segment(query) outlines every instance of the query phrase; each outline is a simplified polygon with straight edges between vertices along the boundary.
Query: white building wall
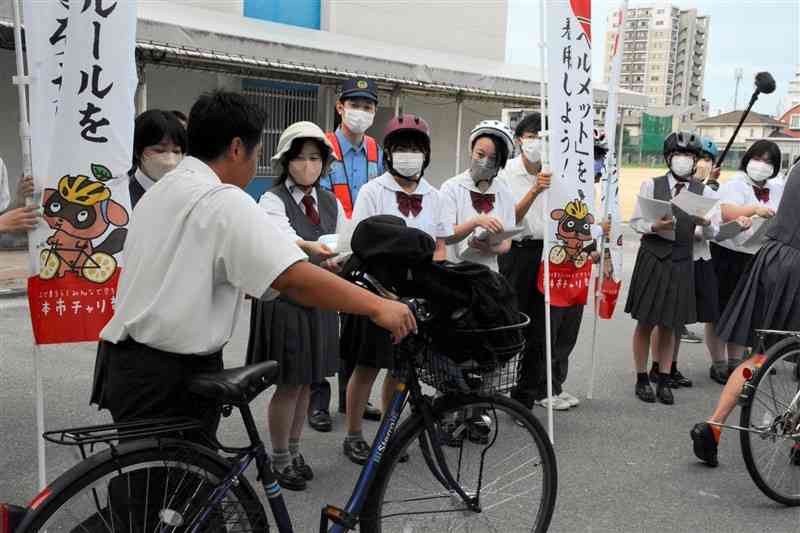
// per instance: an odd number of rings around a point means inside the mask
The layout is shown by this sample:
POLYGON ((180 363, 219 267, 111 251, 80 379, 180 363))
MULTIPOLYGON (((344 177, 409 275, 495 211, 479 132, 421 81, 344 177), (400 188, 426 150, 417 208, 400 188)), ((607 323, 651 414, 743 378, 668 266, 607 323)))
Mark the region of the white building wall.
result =
POLYGON ((166 3, 182 5, 193 8, 200 8, 223 12, 231 14, 237 14, 242 15, 244 12, 244 0, 139 0, 140 3, 147 3, 153 5, 160 3, 166 3))
POLYGON ((407 0, 396 2, 369 0, 323 0, 322 15, 328 19, 321 21, 321 26, 330 32, 377 40, 389 43, 496 60, 505 61, 508 11, 508 0, 465 0, 461 2, 433 2, 429 0, 407 0))

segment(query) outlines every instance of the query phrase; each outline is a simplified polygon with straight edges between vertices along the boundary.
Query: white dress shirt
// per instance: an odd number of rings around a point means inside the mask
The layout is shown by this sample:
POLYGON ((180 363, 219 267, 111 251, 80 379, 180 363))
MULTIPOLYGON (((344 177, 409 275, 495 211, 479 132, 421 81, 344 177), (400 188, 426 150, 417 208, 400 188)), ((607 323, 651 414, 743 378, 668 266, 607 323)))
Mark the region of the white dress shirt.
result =
POLYGON ((353 231, 360 221, 375 215, 392 215, 402 218, 408 226, 425 232, 435 240, 450 237, 453 233, 452 225, 447 224, 445 219, 446 203, 440 192, 430 185, 425 178, 421 179, 413 193, 407 193, 389 172, 385 173, 363 185, 359 192, 351 219, 347 224, 347 230, 342 240, 344 246, 343 250, 350 250, 350 243, 353 231), (397 199, 397 192, 413 195, 422 195, 422 209, 416 217, 411 213, 407 216, 400 212, 397 199))
MULTIPOLYGON (((652 225, 658 221, 644 219, 639 203, 637 201, 630 222, 630 227, 640 234, 656 234, 652 229, 652 225)), ((712 212, 711 219, 711 225, 698 228, 705 240, 714 238, 718 232, 719 226, 712 212)), ((654 199, 654 182, 651 178, 641 183, 639 194, 641 197, 654 199)), ((671 173, 668 176, 668 181, 671 197, 675 196, 678 182, 671 173)), ((718 199, 718 194, 709 187, 704 187, 702 196, 707 198, 718 199)), ((673 241, 673 237, 663 233, 659 233, 659 235, 673 241)), ((682 190, 689 190, 688 181, 682 190)))
POLYGON ((142 172, 141 168, 137 168, 135 172, 134 177, 136 180, 142 187, 145 191, 147 191, 157 182, 148 176, 142 172))
MULTIPOLYGON (((448 202, 446 223, 453 228, 481 214, 477 212, 473 206, 470 191, 481 193, 480 189, 476 187, 468 170, 449 179, 442 185, 441 192, 448 202)), ((494 194, 495 198, 492 210, 487 214, 500 220, 505 230, 510 230, 516 227, 515 202, 511 189, 505 180, 494 179, 487 190, 481 194, 494 194)), ((448 257, 451 261, 458 262, 463 261, 462 255, 468 249, 470 236, 462 241, 448 247, 448 257)), ((497 273, 499 270, 497 256, 493 254, 481 254, 468 257, 470 261, 486 265, 497 273)))
MULTIPOLYGON (((269 214, 276 226, 290 238, 294 242, 302 240, 297 234, 291 224, 286 214, 285 204, 278 196, 271 192, 267 191, 261 197, 258 204, 269 214)), ((306 194, 289 176, 283 184, 290 193, 302 212, 306 214, 306 208, 302 201, 306 194)), ((347 220, 344 210, 340 202, 337 197, 337 214, 336 233, 338 234, 344 230, 347 220)), ((309 194, 313 197, 315 205, 319 206, 318 196, 316 188, 312 188, 309 194)))
POLYGON ((7 171, 5 164, 1 158, 0 161, 0 213, 6 210, 9 206, 11 202, 11 197, 9 187, 9 183, 7 171))
MULTIPOLYGON (((753 183, 744 172, 739 171, 721 185, 719 192, 720 205, 749 206, 761 205, 777 211, 785 187, 780 183, 773 180, 767 180, 766 185, 770 192, 769 202, 762 204, 757 198, 753 189, 753 183)), ((744 242, 752 236, 755 231, 751 229, 742 232, 734 238, 719 242, 720 245, 732 250, 744 253, 755 254, 760 249, 761 243, 745 247, 744 242)))
POLYGON ((271 218, 242 190, 232 185, 223 184, 211 168, 196 158, 186 156, 175 169, 156 182, 137 205, 137 215, 130 224, 125 246, 125 263, 117 290, 114 316, 101 333, 100 338, 115 344, 130 337, 153 348, 177 354, 208 354, 220 350, 232 335, 244 293, 256 296, 267 294, 276 278, 293 264, 306 258, 305 254, 277 228, 271 218))
MULTIPOLYGON (((499 173, 497 179, 503 180, 510 188, 515 204, 520 202, 523 198, 537 182, 537 176, 528 174, 521 155, 508 161, 505 168, 499 173)), ((547 222, 544 215, 545 199, 546 191, 542 191, 534 200, 525 216, 518 226, 524 228, 521 233, 513 237, 513 240, 518 241, 525 239, 543 240, 547 222)))

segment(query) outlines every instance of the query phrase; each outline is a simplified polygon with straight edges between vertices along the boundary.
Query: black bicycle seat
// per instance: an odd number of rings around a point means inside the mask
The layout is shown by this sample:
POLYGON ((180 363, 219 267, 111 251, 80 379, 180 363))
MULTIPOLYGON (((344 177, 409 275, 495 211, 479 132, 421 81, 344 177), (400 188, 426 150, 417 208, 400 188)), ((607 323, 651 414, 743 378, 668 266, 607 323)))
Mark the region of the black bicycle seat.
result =
POLYGON ((215 373, 201 374, 191 377, 187 384, 189 391, 199 396, 211 399, 220 404, 247 404, 275 382, 280 367, 277 361, 268 361, 258 364, 225 370, 215 373))

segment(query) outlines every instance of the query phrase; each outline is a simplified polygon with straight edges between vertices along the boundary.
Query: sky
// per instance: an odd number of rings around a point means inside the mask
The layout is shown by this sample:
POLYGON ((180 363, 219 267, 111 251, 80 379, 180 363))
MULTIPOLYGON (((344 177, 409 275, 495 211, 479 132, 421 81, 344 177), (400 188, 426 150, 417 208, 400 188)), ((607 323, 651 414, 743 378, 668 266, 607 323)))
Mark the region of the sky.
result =
MULTIPOLYGON (((793 79, 800 60, 800 0, 674 0, 670 2, 655 0, 651 2, 629 0, 629 7, 668 3, 684 9, 697 8, 700 15, 710 15, 710 32, 705 76, 704 97, 709 100, 711 116, 732 110, 734 106, 735 80, 734 73, 737 67, 743 68, 743 77, 739 92, 739 109, 743 109, 753 92, 753 80, 757 72, 768 70, 776 80, 776 91, 770 95, 760 95, 754 110, 763 114, 777 115, 779 106, 783 112, 788 105, 788 82, 793 79)), ((509 17, 506 60, 510 63, 539 65, 540 0, 509 0, 509 17)), ((605 43, 608 13, 620 5, 619 0, 592 0, 593 75, 599 82, 603 80, 604 61, 601 43, 605 43)))

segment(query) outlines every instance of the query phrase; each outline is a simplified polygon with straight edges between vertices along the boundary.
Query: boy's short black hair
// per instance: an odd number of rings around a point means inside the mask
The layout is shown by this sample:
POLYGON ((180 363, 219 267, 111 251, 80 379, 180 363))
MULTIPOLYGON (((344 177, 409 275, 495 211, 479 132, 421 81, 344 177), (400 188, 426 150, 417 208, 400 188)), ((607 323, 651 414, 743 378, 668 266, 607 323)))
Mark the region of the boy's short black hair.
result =
POLYGON ((538 135, 541 130, 541 114, 536 111, 525 116, 517 125, 515 129, 515 138, 521 138, 526 133, 534 133, 538 135))
POLYGON ((216 91, 200 96, 192 107, 189 117, 188 126, 189 155, 206 162, 215 160, 222 156, 236 137, 240 138, 244 144, 248 155, 257 147, 262 138, 266 117, 263 111, 236 92, 216 91))
POLYGON ((185 123, 189 122, 188 121, 186 114, 179 110, 172 110, 171 112, 180 120, 185 123))
POLYGON ((747 150, 740 163, 739 170, 746 171, 748 164, 753 157, 767 155, 770 163, 773 167, 773 173, 770 178, 775 177, 780 170, 781 166, 781 153, 777 144, 766 139, 762 139, 757 141, 747 150))
POLYGON ((136 116, 134 130, 133 165, 139 167, 143 151, 146 147, 159 144, 165 137, 169 138, 172 142, 180 147, 183 153, 187 153, 187 134, 185 129, 172 112, 158 109, 150 109, 136 116))

